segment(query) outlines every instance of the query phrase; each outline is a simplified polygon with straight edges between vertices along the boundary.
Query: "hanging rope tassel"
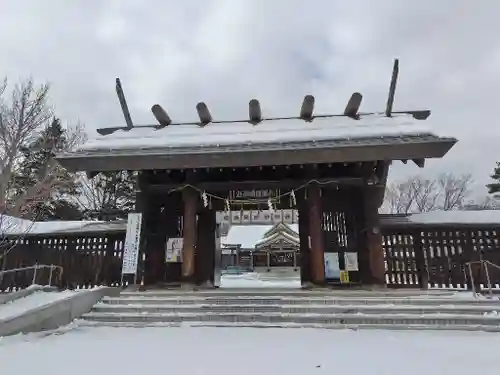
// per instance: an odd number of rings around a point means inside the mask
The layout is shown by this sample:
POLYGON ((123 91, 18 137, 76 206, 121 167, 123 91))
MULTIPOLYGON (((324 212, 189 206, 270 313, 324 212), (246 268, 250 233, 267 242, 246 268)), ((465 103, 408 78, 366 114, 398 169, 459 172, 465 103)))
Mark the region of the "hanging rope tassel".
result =
POLYGON ((205 208, 208 207, 208 197, 205 191, 204 191, 201 196, 202 200, 203 200, 203 204, 205 208))
POLYGON ((290 195, 292 206, 293 207, 295 207, 297 204, 295 193, 293 189, 292 188, 290 195))

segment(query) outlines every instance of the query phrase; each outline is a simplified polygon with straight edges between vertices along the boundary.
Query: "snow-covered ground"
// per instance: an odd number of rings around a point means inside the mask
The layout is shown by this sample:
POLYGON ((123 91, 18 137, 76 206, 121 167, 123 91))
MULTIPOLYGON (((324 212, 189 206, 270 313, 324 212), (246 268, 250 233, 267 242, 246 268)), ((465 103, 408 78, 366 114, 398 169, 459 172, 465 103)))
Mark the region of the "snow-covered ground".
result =
POLYGON ((264 272, 260 273, 253 272, 251 273, 245 273, 241 275, 236 275, 226 274, 221 277, 221 288, 301 288, 300 274, 296 273, 292 275, 282 274, 277 274, 264 272))
POLYGON ((0 320, 8 319, 12 317, 17 316, 27 311, 53 302, 62 299, 69 297, 77 292, 66 290, 68 291, 56 292, 50 292, 38 291, 31 294, 25 297, 4 304, 0 304, 0 320))
POLYGON ((500 335, 481 333, 451 333, 311 330, 306 329, 196 328, 82 328, 58 335, 35 335, 17 336, 0 339, 0 362, 2 375, 17 375, 24 374, 51 375, 55 373, 78 375, 116 373, 121 375, 156 374, 162 373, 200 375, 230 374, 245 375, 266 374, 275 375, 334 374, 338 373, 400 375, 440 375, 448 373, 458 375, 476 373, 483 375, 497 375, 499 371, 497 358, 500 345, 500 335))

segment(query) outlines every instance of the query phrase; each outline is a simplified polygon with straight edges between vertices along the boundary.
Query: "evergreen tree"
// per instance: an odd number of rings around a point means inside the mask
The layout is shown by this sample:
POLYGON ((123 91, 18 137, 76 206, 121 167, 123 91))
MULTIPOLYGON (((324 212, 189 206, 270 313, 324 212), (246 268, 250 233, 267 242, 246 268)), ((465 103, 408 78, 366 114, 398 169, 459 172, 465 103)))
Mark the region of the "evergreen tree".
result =
POLYGON ((136 177, 135 173, 130 171, 112 171, 108 172, 102 172, 91 178, 83 178, 80 182, 79 193, 80 191, 80 203, 84 210, 85 218, 89 219, 108 220, 125 219, 128 213, 134 208, 136 177))
POLYGON ((495 182, 486 185, 489 194, 492 194, 494 198, 500 198, 500 162, 497 162, 492 175, 490 176, 495 182))
POLYGON ((33 186, 44 179, 53 179, 57 182, 49 185, 51 189, 48 199, 33 201, 28 203, 24 214, 31 219, 40 220, 77 220, 81 218, 81 214, 76 203, 73 203, 72 197, 77 191, 75 177, 57 164, 54 158, 57 153, 67 148, 68 142, 66 131, 62 126, 59 119, 54 118, 48 127, 39 133, 29 145, 21 150, 22 156, 20 164, 13 182, 14 197, 29 186, 33 186))

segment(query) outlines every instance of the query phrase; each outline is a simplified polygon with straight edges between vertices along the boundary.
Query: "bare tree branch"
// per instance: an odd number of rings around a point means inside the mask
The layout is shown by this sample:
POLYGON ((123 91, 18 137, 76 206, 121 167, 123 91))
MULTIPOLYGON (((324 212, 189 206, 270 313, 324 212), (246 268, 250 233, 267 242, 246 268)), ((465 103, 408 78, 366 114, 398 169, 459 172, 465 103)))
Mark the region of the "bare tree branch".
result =
POLYGON ((468 174, 457 176, 450 173, 444 173, 439 176, 438 182, 441 190, 442 198, 442 210, 449 210, 460 209, 464 204, 465 199, 470 193, 470 186, 473 181, 471 174, 468 174))
POLYGON ((411 182, 411 187, 414 197, 414 202, 417 212, 428 212, 436 209, 438 205, 439 192, 437 188, 437 184, 436 181, 417 176, 411 182))
POLYGON ((427 212, 435 210, 450 210, 459 209, 463 207, 470 192, 470 186, 473 182, 470 174, 460 175, 455 175, 451 173, 442 174, 436 179, 431 179, 420 176, 413 176, 403 181, 390 184, 387 188, 386 192, 384 205, 386 210, 391 213, 398 213, 406 214, 420 212, 427 212))
POLYGON ((52 109, 48 104, 48 94, 49 86, 45 84, 36 88, 32 79, 29 79, 18 84, 14 87, 10 101, 6 101, 3 95, 6 89, 6 80, 0 87, 0 182, 0 213, 5 213, 9 211, 8 202, 10 197, 9 187, 17 164, 23 148, 33 138, 37 131, 51 119, 53 115, 52 109))
POLYGON ((406 214, 410 213, 412 208, 414 205, 415 196, 412 187, 412 183, 411 179, 406 181, 400 182, 390 184, 386 189, 385 200, 386 205, 390 213, 406 214))
POLYGON ((12 250, 13 246, 5 234, 12 233, 19 234, 17 239, 22 239, 32 228, 34 224, 39 218, 38 205, 60 192, 62 188, 70 188, 74 180, 72 175, 60 166, 51 155, 63 150, 58 148, 71 148, 85 140, 85 134, 83 126, 79 123, 64 129, 65 142, 58 144, 50 136, 46 139, 42 138, 39 144, 33 140, 40 138, 41 131, 48 128, 54 118, 52 108, 48 102, 49 85, 36 86, 31 78, 14 85, 9 101, 5 96, 7 85, 7 81, 0 85, 0 238, 0 258, 12 250), (26 176, 20 172, 20 163, 24 160, 27 149, 33 150, 33 144, 41 149, 48 151, 47 157, 40 169, 31 179, 30 186, 14 189, 15 176, 26 176), (20 217, 26 218, 30 220, 17 219, 20 217))

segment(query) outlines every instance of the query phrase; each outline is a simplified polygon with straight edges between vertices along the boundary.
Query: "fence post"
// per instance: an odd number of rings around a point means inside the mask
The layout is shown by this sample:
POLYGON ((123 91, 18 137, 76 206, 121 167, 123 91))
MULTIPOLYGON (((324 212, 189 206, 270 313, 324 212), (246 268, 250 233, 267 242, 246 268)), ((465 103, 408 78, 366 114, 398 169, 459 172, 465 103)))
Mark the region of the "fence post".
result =
POLYGON ((36 280, 38 265, 38 263, 35 263, 33 274, 32 285, 36 284, 36 280))
POLYGON ((469 274, 468 286, 469 288, 467 289, 471 290, 474 295, 476 294, 475 280, 473 274, 472 265, 470 261, 469 263, 467 263, 469 274))
POLYGON ((487 281, 488 288, 490 296, 492 296, 493 295, 491 279, 490 278, 488 267, 488 262, 483 260, 481 262, 484 268, 487 281))
POLYGON ((429 285, 429 275, 426 263, 424 254, 425 250, 422 243, 421 230, 417 229, 412 232, 413 242, 413 248, 415 253, 415 257, 417 269, 418 284, 421 289, 428 289, 429 285))
POLYGON ((54 265, 50 265, 49 276, 48 285, 51 286, 52 276, 53 271, 54 267, 54 265))

